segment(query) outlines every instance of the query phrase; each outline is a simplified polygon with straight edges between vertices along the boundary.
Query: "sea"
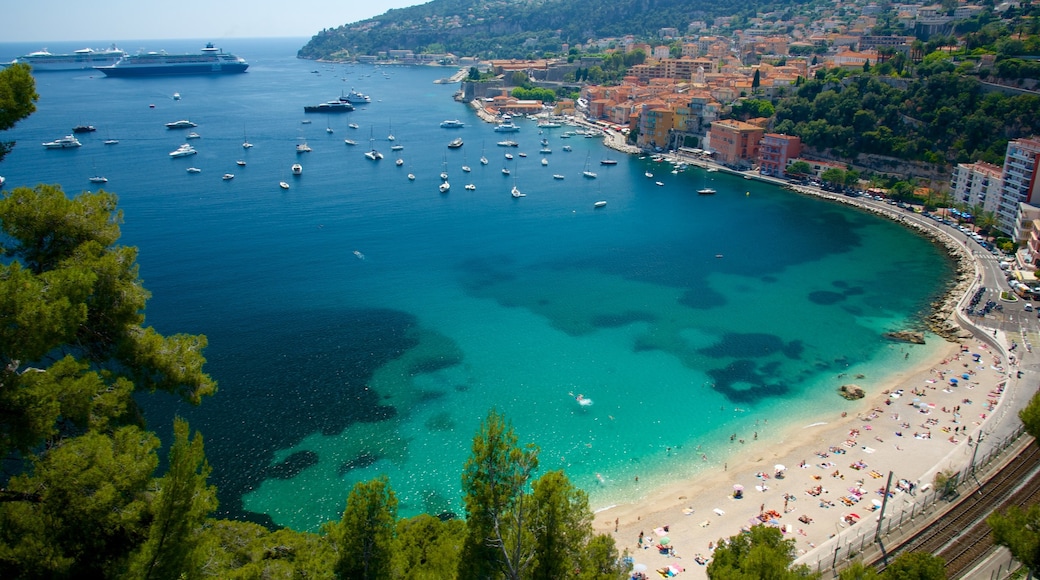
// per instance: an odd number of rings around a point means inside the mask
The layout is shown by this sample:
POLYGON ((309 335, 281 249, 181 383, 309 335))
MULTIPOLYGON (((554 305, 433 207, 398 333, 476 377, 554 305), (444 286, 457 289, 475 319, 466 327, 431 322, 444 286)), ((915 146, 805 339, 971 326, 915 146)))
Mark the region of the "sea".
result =
MULTIPOLYGON (((98 188, 87 178, 103 174, 124 218, 120 243, 137 247, 141 279, 151 294, 145 322, 163 333, 206 334, 208 368, 220 391, 196 408, 161 393, 138 397, 150 427, 168 439, 174 414, 202 433, 220 500, 219 515, 308 531, 339 518, 353 484, 385 475, 400 501, 400 514, 462 514, 461 472, 480 426, 493 408, 510 420, 520 443, 539 446, 539 473, 560 469, 588 494, 594 510, 636 500, 662 485, 718 469, 744 448, 734 439, 781 443, 796 430, 866 404, 842 400, 835 390, 846 381, 870 388, 930 356, 941 341, 930 334, 924 347, 892 343, 882 333, 920 325, 931 303, 948 287, 954 264, 937 246, 898 225, 865 212, 736 176, 609 151, 599 138, 563 137, 574 126, 540 130, 533 121, 518 118, 519 133, 500 134, 452 97, 459 85, 436 82, 457 72, 454 68, 319 63, 295 58, 302 39, 229 39, 214 44, 249 61, 245 75, 111 79, 92 71, 39 73, 37 111, 1 136, 17 145, 0 165, 8 188, 58 183, 69 195, 98 188), (372 99, 346 114, 305 114, 302 107, 332 100, 355 88, 372 99), (95 126, 78 149, 48 150, 40 146, 86 124, 95 126), (164 124, 183 119, 196 123, 197 140, 164 124), (198 155, 174 160, 167 154, 189 141, 198 155), (441 171, 449 174, 450 192, 438 192, 441 171), (447 118, 464 121, 461 130, 439 127, 447 118), (386 156, 375 163, 362 155, 372 147, 386 156), (519 142, 515 149, 496 145, 505 138, 519 142), (515 184, 526 197, 510 197, 515 184), (446 147, 457 136, 464 147, 446 147)), ((69 51, 106 42, 0 43, 0 62, 38 49, 69 51)), ((117 41, 126 50, 194 51, 208 40, 117 41)))

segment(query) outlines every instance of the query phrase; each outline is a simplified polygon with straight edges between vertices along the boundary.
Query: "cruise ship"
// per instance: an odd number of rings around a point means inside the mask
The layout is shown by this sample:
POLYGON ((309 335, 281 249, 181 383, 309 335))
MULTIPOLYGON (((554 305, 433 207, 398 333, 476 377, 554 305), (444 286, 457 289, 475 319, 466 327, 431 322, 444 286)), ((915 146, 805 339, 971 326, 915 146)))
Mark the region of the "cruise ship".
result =
POLYGON ((106 75, 112 77, 130 77, 176 75, 228 74, 245 72, 249 65, 245 60, 214 47, 212 43, 208 43, 200 52, 185 54, 168 54, 164 52, 150 52, 127 56, 112 65, 95 67, 106 75))
POLYGON ((52 54, 45 49, 27 54, 14 59, 10 64, 29 64, 34 72, 76 70, 92 69, 99 66, 106 66, 114 64, 126 56, 125 52, 114 45, 107 49, 99 49, 83 48, 68 54, 52 54))

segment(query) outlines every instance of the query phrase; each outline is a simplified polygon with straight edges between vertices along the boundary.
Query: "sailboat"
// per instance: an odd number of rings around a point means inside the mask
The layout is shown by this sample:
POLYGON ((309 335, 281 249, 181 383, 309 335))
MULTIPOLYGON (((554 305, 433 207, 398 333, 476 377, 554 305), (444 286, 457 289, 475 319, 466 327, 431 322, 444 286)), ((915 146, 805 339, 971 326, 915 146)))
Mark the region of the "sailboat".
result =
POLYGON ((395 139, 395 137, 392 130, 392 123, 389 123, 389 132, 387 138, 387 140, 393 142, 395 139))
POLYGON ((242 145, 243 148, 246 149, 252 148, 254 146, 248 140, 247 136, 246 135, 244 131, 244 139, 242 145))
POLYGON ((441 194, 447 193, 450 189, 450 184, 448 181, 447 166, 446 155, 443 164, 443 169, 440 175, 442 181, 439 186, 439 190, 441 194))
POLYGON ((484 153, 484 144, 482 141, 482 151, 480 159, 480 163, 483 165, 487 165, 489 162, 484 153))
POLYGON ((586 162, 585 164, 585 168, 583 172, 583 176, 587 178, 594 179, 598 175, 590 170, 590 156, 587 156, 586 162))
POLYGON ((515 199, 521 198, 527 195, 521 192, 517 185, 516 179, 516 175, 514 173, 513 180, 513 185, 511 189, 511 196, 515 199))
POLYGON ((471 169, 466 162, 466 157, 464 152, 463 154, 464 158, 463 160, 463 164, 461 168, 463 172, 471 172, 471 169))
POLYGON ((365 157, 371 160, 375 161, 379 160, 383 158, 383 154, 376 149, 374 145, 374 137, 372 137, 370 131, 370 150, 365 153, 365 157))

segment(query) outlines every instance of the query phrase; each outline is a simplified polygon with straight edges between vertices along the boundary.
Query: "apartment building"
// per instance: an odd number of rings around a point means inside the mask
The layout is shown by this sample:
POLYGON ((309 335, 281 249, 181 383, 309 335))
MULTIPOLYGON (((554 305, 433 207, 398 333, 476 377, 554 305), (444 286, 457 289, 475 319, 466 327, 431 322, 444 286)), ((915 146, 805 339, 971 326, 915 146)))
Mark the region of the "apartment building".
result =
POLYGON ((1040 171, 1040 137, 1013 140, 1008 143, 1003 169, 1003 182, 996 216, 999 229, 1005 232, 1015 233, 1019 231, 1021 224, 1019 204, 1036 205, 1040 202, 1040 181, 1037 176, 1040 171))
POLYGON ((789 160, 797 158, 801 155, 801 144, 800 137, 773 133, 767 133, 763 137, 759 147, 759 165, 761 174, 779 177, 783 177, 789 160))
POLYGON ((975 163, 964 163, 958 164, 953 173, 951 181, 952 198, 955 202, 964 204, 970 207, 980 207, 985 211, 996 214, 999 206, 1002 183, 1003 168, 989 163, 980 161, 975 163))
POLYGON ((728 166, 743 169, 750 169, 759 157, 759 146, 765 131, 760 127, 736 120, 722 120, 713 123, 709 131, 709 145, 711 150, 715 152, 718 161, 728 166))

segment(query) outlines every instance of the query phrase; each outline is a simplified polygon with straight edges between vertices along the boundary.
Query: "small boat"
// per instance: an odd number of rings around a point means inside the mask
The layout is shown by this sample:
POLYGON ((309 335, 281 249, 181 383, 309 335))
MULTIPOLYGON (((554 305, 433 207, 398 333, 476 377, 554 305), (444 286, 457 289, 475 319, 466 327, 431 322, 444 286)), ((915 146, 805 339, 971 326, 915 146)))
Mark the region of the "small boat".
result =
POLYGON ((296 145, 296 153, 299 154, 313 151, 307 144, 305 141, 301 143, 296 145))
POLYGON ((399 144, 394 144, 396 145, 391 146, 391 150, 394 151, 398 151, 403 150, 404 146, 399 144))
POLYGON ((201 135, 195 132, 190 132, 186 137, 186 139, 197 139, 201 137, 201 135))
POLYGON ((308 119, 305 119, 301 121, 301 124, 311 124, 312 122, 312 121, 308 119))
POLYGON ((344 141, 346 145, 354 146, 358 144, 353 140, 349 139, 345 139, 344 141))
POLYGON ((514 184, 512 188, 511 189, 511 197, 516 198, 526 197, 526 194, 522 193, 516 185, 514 184))
POLYGON ((649 178, 653 178, 654 176, 655 175, 651 172, 648 171, 644 173, 645 177, 649 178))
POLYGON ((195 150, 190 144, 184 143, 177 149, 169 153, 170 158, 175 158, 189 156, 197 154, 197 150, 195 150))
POLYGON ((234 178, 236 176, 233 174, 229 173, 225 173, 222 177, 223 180, 228 181, 234 178))
POLYGON ((526 158, 527 156, 527 154, 523 152, 518 153, 518 155, 523 158, 526 158))
POLYGON ((476 188, 475 184, 469 183, 464 186, 465 189, 471 191, 476 189, 476 188))
POLYGON ((551 154, 552 152, 551 148, 545 147, 544 147, 538 152, 541 154, 551 154))
POLYGON ((463 142, 462 138, 454 138, 448 145, 449 148, 453 148, 454 149, 462 147, 464 143, 463 142))
POLYGON ((697 191, 698 194, 707 195, 715 194, 717 190, 710 188, 702 188, 697 191))
POLYGON ((348 127, 352 129, 358 129, 359 127, 357 123, 351 123, 347 125, 349 126, 348 127))
POLYGON ((415 175, 411 173, 410 172, 407 176, 407 177, 410 181, 414 181, 415 179, 415 175))
POLYGON ((593 179, 597 178, 597 174, 594 172, 588 170, 584 170, 586 171, 583 171, 583 176, 587 178, 593 179))
POLYGON ((280 181, 279 183, 279 187, 284 190, 288 190, 289 189, 289 185, 288 183, 284 181, 280 181))
POLYGON ((519 144, 517 142, 510 140, 506 140, 504 141, 500 141, 496 143, 498 146, 505 147, 518 147, 519 144))
POLYGON ((562 148, 562 150, 566 152, 570 152, 572 151, 572 147, 569 145, 564 145, 562 148))
POLYGON ((252 144, 246 140, 242 143, 242 147, 245 149, 248 149, 253 147, 253 144, 252 144))
POLYGON ((505 174, 506 176, 510 175, 510 171, 508 168, 504 168, 501 170, 504 176, 505 174))
POLYGON ((512 154, 508 153, 505 154, 505 159, 510 160, 511 160, 514 158, 512 154))
POLYGON ((541 160, 541 165, 543 166, 547 166, 548 164, 548 163, 547 159, 543 158, 541 160))
POLYGON ((120 140, 114 139, 108 139, 104 141, 104 145, 111 145, 118 144, 120 140))
POLYGON ((237 160, 236 163, 239 166, 246 166, 246 161, 242 160, 237 160))
POLYGON ((395 165, 398 166, 403 166, 404 162, 403 159, 399 158, 395 160, 395 165))
POLYGON ((197 127, 197 124, 192 122, 188 120, 179 120, 174 122, 166 123, 165 125, 167 129, 181 129, 192 128, 197 127))
POLYGON ((192 174, 196 174, 201 172, 201 169, 196 167, 189 167, 188 169, 187 167, 187 172, 192 174))
POLYGON ((450 186, 449 182, 445 181, 440 184, 438 188, 441 194, 446 193, 450 190, 450 186))
POLYGON ((96 175, 91 177, 90 176, 89 180, 91 183, 100 184, 109 182, 107 178, 99 175, 96 175))
POLYGON ((561 174, 554 174, 552 177, 557 180, 561 180, 565 179, 565 176, 561 174))
POLYGON ((717 172, 719 170, 716 168, 710 168, 705 171, 709 173, 717 172))
POLYGON ((664 183, 660 181, 656 181, 655 184, 658 186, 664 186, 664 183))
POLYGON ((331 134, 335 132, 333 130, 332 128, 327 126, 326 130, 327 134, 331 134))
POLYGON ((604 207, 607 203, 606 201, 600 200, 602 201, 597 201, 593 204, 595 208, 599 208, 604 207))
POLYGON ((172 96, 173 100, 181 100, 181 96, 179 92, 175 92, 172 96))
POLYGON ((302 174, 302 165, 298 163, 294 163, 291 167, 291 171, 292 175, 297 176, 303 175, 302 174))

